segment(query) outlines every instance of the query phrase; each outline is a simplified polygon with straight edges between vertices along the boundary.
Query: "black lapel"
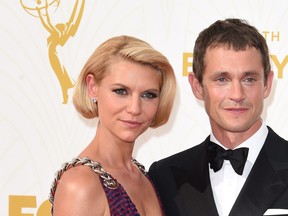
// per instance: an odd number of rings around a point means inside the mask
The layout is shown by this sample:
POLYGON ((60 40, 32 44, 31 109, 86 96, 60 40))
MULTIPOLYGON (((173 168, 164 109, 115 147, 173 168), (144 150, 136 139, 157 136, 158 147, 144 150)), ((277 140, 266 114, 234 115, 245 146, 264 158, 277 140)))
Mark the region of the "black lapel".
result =
POLYGON ((213 197, 209 175, 209 170, 206 151, 206 147, 207 143, 210 138, 208 137, 203 143, 197 146, 192 148, 188 155, 184 156, 187 160, 187 164, 185 164, 185 167, 178 167, 176 166, 172 168, 172 172, 175 178, 177 187, 178 187, 178 192, 175 198, 178 208, 181 212, 180 215, 190 216, 195 215, 195 216, 204 215, 214 216, 218 215, 215 203, 213 197))
POLYGON ((234 205, 229 215, 232 216, 243 215, 248 216, 263 215, 266 211, 275 201, 288 186, 288 164, 287 157, 288 143, 281 138, 274 132, 269 128, 268 136, 260 153, 234 205))

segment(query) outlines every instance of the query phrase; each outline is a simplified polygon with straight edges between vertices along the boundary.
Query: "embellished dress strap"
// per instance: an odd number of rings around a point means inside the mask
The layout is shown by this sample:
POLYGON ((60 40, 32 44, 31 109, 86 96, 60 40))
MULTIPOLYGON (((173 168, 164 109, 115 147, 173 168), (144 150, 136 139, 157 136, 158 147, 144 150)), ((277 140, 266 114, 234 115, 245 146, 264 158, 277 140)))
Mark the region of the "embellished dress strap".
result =
POLYGON ((103 169, 102 165, 98 162, 94 162, 94 161, 87 157, 83 157, 85 158, 75 158, 71 161, 63 164, 61 169, 56 172, 54 179, 52 183, 50 191, 49 200, 53 206, 54 200, 54 196, 56 191, 57 185, 60 179, 64 172, 74 167, 76 167, 82 165, 89 166, 95 173, 99 174, 99 176, 103 185, 108 188, 116 188, 118 185, 117 181, 103 169))
MULTIPOLYGON (((128 216, 140 216, 139 212, 137 211, 136 207, 121 184, 117 182, 117 180, 112 177, 109 173, 104 170, 102 166, 99 162, 95 162, 86 156, 85 158, 76 158, 69 162, 63 164, 61 169, 56 172, 55 177, 52 183, 50 191, 49 200, 52 205, 51 212, 53 216, 53 211, 54 197, 56 190, 58 182, 65 171, 78 166, 82 165, 89 166, 95 173, 99 175, 99 179, 106 194, 110 210, 110 214, 113 216, 123 215, 128 216)), ((143 165, 138 162, 135 158, 131 158, 131 162, 134 163, 145 176, 148 177, 148 174, 143 165)))
POLYGON ((146 170, 144 165, 143 165, 139 162, 133 157, 132 156, 131 161, 132 163, 136 165, 141 172, 146 176, 148 176, 148 172, 146 170))

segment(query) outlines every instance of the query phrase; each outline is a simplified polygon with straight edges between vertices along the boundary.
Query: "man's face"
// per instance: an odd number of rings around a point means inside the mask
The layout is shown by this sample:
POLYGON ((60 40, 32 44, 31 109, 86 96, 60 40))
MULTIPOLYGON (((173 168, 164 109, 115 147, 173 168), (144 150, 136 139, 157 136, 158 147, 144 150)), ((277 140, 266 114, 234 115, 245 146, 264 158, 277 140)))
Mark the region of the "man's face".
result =
MULTIPOLYGON (((249 136, 256 132, 261 125, 261 115, 263 108, 264 99, 269 95, 271 89, 271 85, 273 77, 273 73, 271 71, 266 84, 264 81, 264 70, 259 52, 254 48, 246 48, 246 50, 237 51, 219 46, 220 47, 211 48, 206 51, 205 60, 205 68, 202 85, 198 81, 198 88, 196 97, 204 101, 206 111, 209 117, 210 123, 214 134, 226 132, 231 133, 245 133, 249 136)), ((192 87, 192 81, 196 82, 195 76, 193 79, 188 78, 192 87)))

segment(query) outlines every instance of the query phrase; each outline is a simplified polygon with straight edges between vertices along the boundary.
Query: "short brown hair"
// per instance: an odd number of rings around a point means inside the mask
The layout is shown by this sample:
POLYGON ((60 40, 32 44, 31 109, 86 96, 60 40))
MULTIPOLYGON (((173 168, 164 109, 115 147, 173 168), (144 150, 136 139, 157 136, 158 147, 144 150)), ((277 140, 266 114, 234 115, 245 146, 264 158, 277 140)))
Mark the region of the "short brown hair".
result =
POLYGON ((193 71, 197 79, 202 83, 204 70, 205 70, 205 54, 208 48, 213 48, 219 46, 225 46, 230 49, 233 49, 237 51, 244 50, 248 47, 252 47, 256 48, 259 52, 261 56, 264 70, 264 80, 266 84, 266 82, 268 75, 271 70, 270 60, 268 47, 265 39, 254 26, 249 25, 247 21, 235 18, 231 19, 219 20, 217 21, 201 32, 196 40, 193 53, 193 71))

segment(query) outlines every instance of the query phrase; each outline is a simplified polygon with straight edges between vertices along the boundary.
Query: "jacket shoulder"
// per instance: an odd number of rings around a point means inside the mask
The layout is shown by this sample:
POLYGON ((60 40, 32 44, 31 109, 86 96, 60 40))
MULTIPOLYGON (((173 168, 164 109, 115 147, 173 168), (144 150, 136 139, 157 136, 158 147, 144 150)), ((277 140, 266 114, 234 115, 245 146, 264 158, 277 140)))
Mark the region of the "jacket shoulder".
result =
POLYGON ((174 154, 153 163, 154 167, 157 163, 157 166, 158 168, 164 166, 164 167, 169 166, 177 166, 175 167, 181 166, 186 163, 191 164, 195 163, 193 162, 195 161, 199 161, 200 158, 203 158, 203 154, 206 154, 206 150, 205 152, 206 146, 206 142, 209 137, 206 140, 201 143, 190 148, 174 154))

